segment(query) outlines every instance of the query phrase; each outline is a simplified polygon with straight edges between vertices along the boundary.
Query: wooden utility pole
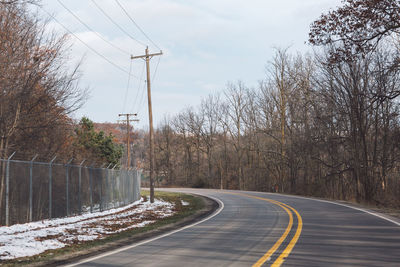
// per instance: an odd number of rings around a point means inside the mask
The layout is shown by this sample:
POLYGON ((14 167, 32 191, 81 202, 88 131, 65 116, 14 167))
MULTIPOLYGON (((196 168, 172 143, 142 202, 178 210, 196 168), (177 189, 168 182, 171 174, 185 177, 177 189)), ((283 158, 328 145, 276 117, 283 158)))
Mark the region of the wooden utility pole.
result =
POLYGON ((160 56, 163 54, 161 50, 159 53, 149 54, 148 47, 146 47, 145 54, 146 55, 136 56, 131 56, 131 59, 135 59, 140 58, 145 59, 146 63, 147 78, 146 82, 147 82, 148 109, 149 117, 149 140, 150 150, 149 152, 150 160, 150 202, 154 204, 154 137, 153 122, 152 111, 151 90, 150 67, 150 59, 154 56, 160 56))
POLYGON ((130 116, 137 116, 137 114, 119 114, 119 117, 124 116, 126 116, 126 119, 121 122, 125 122, 126 120, 127 134, 127 162, 126 167, 129 168, 130 168, 131 163, 130 156, 130 122, 137 122, 140 120, 136 119, 130 119, 130 116))

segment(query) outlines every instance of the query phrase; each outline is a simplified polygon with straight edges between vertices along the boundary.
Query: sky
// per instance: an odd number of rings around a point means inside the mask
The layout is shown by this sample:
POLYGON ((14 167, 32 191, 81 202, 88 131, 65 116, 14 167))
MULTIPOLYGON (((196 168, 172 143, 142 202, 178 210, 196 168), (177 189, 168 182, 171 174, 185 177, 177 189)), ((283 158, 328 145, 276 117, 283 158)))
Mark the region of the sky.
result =
POLYGON ((130 55, 143 55, 147 45, 151 54, 163 51, 162 57, 153 57, 150 62, 154 123, 156 127, 167 116, 171 116, 190 106, 197 106, 206 95, 224 91, 228 82, 242 81, 249 87, 256 87, 258 82, 266 77, 266 67, 274 54, 274 48, 290 48, 290 52, 305 52, 313 49, 306 43, 310 24, 323 13, 340 5, 341 0, 158 0, 118 0, 134 21, 150 39, 141 32, 124 12, 115 0, 42 0, 42 8, 38 10, 43 16, 50 18, 49 28, 60 33, 70 32, 69 66, 82 62, 81 69, 82 75, 80 86, 89 89, 89 97, 84 106, 72 116, 76 119, 86 116, 96 122, 117 122, 119 113, 137 113, 139 121, 134 127, 148 128, 148 116, 145 77, 144 60, 138 59, 131 60, 130 55), (109 20, 93 2, 97 4, 118 26, 109 20), (49 17, 48 13, 56 18, 49 17), (89 27, 84 26, 81 21, 89 27))

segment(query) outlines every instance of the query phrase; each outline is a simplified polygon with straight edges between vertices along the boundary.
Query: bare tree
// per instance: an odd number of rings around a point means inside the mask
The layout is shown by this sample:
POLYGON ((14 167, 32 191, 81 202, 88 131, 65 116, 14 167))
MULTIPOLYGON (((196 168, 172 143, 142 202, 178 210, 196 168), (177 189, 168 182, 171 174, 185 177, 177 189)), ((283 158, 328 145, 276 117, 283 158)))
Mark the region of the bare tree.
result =
POLYGON ((225 92, 226 99, 226 103, 223 111, 226 115, 225 120, 221 117, 220 122, 224 124, 229 134, 232 141, 232 144, 236 152, 237 158, 237 171, 236 173, 238 181, 238 185, 239 189, 244 189, 243 172, 243 161, 242 163, 243 155, 242 142, 241 138, 243 133, 243 126, 244 112, 246 104, 245 93, 246 89, 243 83, 239 81, 236 85, 234 84, 228 84, 227 89, 225 92))
POLYGON ((214 154, 214 147, 216 146, 216 142, 218 126, 218 120, 220 104, 220 95, 210 95, 201 101, 200 111, 204 117, 204 122, 202 126, 201 132, 202 142, 204 143, 207 157, 207 183, 211 185, 217 186, 213 180, 213 161, 215 161, 214 154))

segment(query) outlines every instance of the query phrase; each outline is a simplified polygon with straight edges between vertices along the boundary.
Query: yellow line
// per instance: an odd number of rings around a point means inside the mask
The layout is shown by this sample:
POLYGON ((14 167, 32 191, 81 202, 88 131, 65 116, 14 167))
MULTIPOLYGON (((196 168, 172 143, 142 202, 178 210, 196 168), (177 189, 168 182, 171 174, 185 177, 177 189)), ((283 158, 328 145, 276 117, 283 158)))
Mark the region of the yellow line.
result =
MULTIPOLYGON (((272 202, 274 201, 268 201, 274 204, 278 205, 281 207, 288 213, 289 217, 289 223, 285 231, 281 237, 279 239, 263 256, 254 264, 253 263, 253 267, 258 267, 263 265, 266 261, 270 259, 270 258, 275 252, 286 238, 289 233, 290 233, 293 223, 293 217, 291 211, 284 206, 278 203, 272 202)), ((261 200, 265 200, 267 199, 263 199, 261 200)))
POLYGON ((271 266, 278 267, 282 265, 284 261, 289 255, 293 249, 299 238, 301 234, 303 222, 302 224, 302 218, 296 209, 284 203, 274 200, 245 194, 237 193, 233 193, 229 192, 229 193, 267 201, 274 204, 279 206, 287 212, 289 216, 289 223, 284 233, 274 245, 264 255, 264 256, 259 259, 252 267, 258 267, 263 265, 275 252, 286 238, 291 230, 293 223, 293 216, 291 210, 296 214, 298 221, 296 232, 294 236, 288 245, 271 266))
POLYGON ((284 261, 289 255, 293 249, 299 238, 301 234, 303 222, 302 224, 302 218, 298 212, 292 207, 284 203, 282 204, 288 207, 295 212, 296 215, 298 219, 298 224, 296 232, 294 236, 288 245, 285 249, 275 261, 271 266, 272 267, 278 267, 282 265, 284 261))

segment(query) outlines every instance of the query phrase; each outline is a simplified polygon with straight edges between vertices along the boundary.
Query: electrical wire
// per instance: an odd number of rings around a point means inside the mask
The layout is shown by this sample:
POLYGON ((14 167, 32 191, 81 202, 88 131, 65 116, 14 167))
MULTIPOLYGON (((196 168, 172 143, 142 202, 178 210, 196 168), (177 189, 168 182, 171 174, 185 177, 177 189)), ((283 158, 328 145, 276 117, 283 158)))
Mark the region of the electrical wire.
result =
POLYGON ((39 7, 48 15, 61 26, 68 32, 84 45, 93 52, 100 57, 120 71, 126 73, 124 74, 132 75, 132 77, 137 78, 135 75, 131 74, 127 71, 109 59, 96 50, 85 42, 70 30, 65 26, 51 14, 42 7, 39 7))
POLYGON ((156 77, 158 68, 161 58, 161 56, 159 56, 158 59, 158 61, 154 72, 152 78, 153 76, 152 80, 152 84, 154 82, 157 76, 156 77))
POLYGON ((140 83, 142 83, 144 79, 143 78, 145 67, 145 63, 143 60, 143 64, 142 71, 140 76, 140 80, 138 84, 138 88, 135 98, 130 102, 133 103, 131 111, 133 111, 130 113, 133 113, 135 106, 136 106, 139 94, 141 92, 141 88, 142 84, 140 83))
POLYGON ((143 85, 142 89, 142 93, 140 97, 140 100, 138 108, 136 113, 139 114, 142 110, 144 106, 145 98, 145 94, 147 81, 145 79, 143 85))
POLYGON ((129 14, 126 10, 121 4, 118 0, 115 0, 116 4, 117 3, 127 16, 133 23, 142 33, 157 49, 161 50, 157 44, 155 44, 152 40, 141 28, 129 14))
POLYGON ((94 30, 87 24, 80 19, 75 13, 73 13, 71 9, 70 9, 66 6, 59 0, 56 1, 73 16, 77 20, 83 25, 90 31, 94 33, 100 38, 116 49, 127 55, 131 55, 131 53, 117 46, 103 37, 103 36, 94 30))
MULTIPOLYGON (((153 73, 152 80, 151 78, 151 82, 153 85, 157 74, 158 68, 161 58, 162 57, 159 57, 156 67, 153 73)), ((145 98, 143 97, 144 95, 144 93, 143 94, 141 97, 141 101, 139 107, 139 111, 138 109, 137 113, 141 112, 142 108, 143 109, 145 98)), ((147 81, 146 82, 147 84, 147 81)), ((143 91, 144 92, 144 89, 143 91)))
POLYGON ((123 101, 124 101, 122 112, 123 113, 124 113, 127 100, 127 99, 129 88, 131 75, 130 75, 132 71, 132 60, 130 60, 130 65, 129 72, 130 74, 128 75, 127 88, 126 86, 125 96, 123 101))
POLYGON ((134 37, 117 23, 114 19, 107 14, 102 7, 97 4, 94 0, 91 0, 91 1, 102 14, 124 33, 128 36, 133 40, 145 47, 148 46, 134 37))

